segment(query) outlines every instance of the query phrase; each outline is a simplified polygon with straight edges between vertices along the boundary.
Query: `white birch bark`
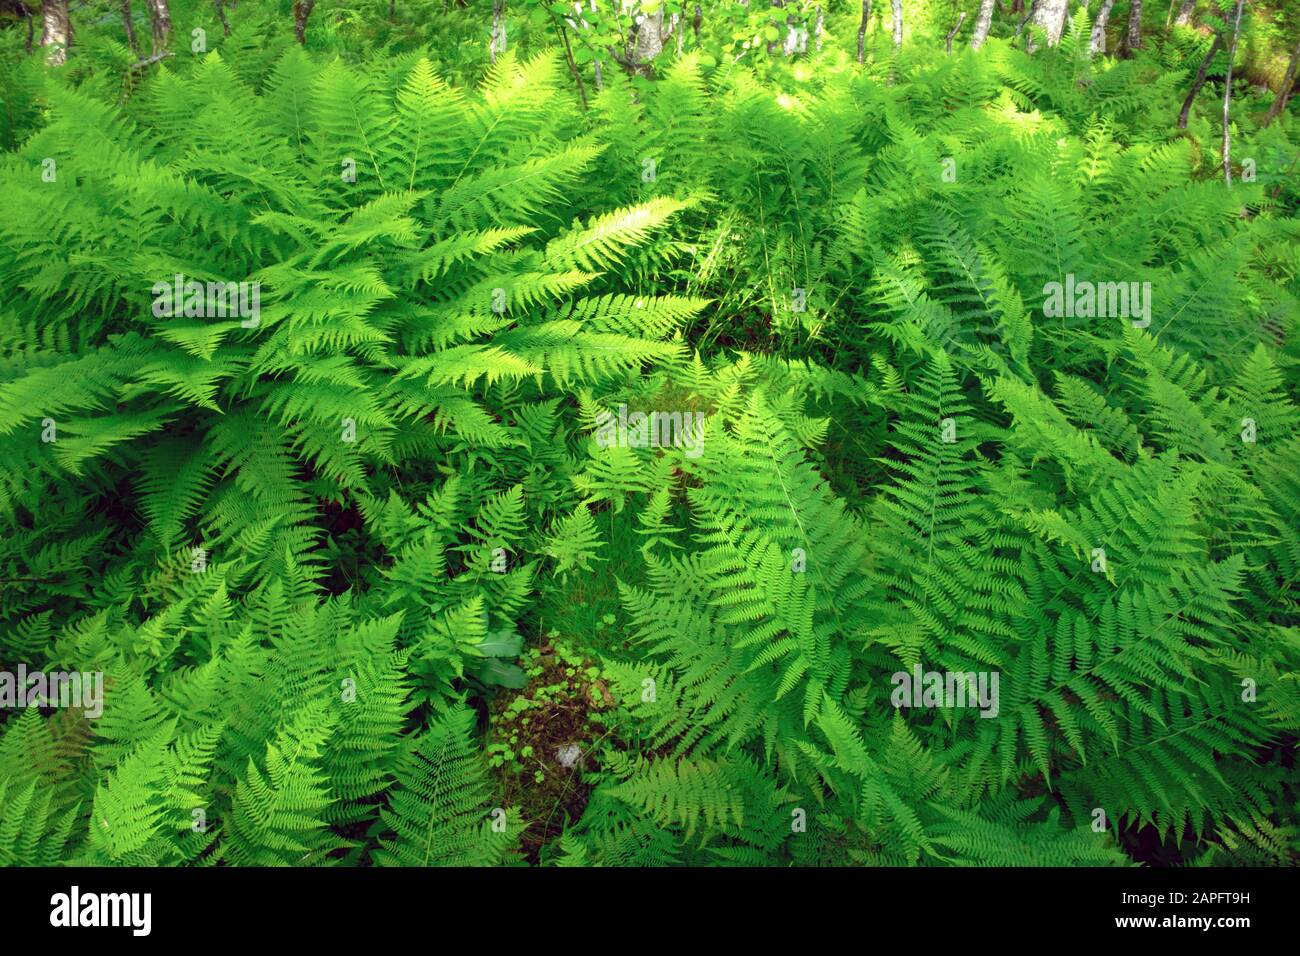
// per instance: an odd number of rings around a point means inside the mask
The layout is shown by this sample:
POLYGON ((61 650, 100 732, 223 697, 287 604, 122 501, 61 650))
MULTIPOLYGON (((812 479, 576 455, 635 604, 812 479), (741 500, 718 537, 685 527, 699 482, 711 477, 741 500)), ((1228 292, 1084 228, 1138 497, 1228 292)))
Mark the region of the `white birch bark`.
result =
POLYGON ((146 0, 146 5, 151 24, 152 36, 152 53, 157 54, 166 51, 169 45, 172 29, 170 14, 166 0, 146 0))
MULTIPOLYGON (((1068 0, 1040 0, 1035 10, 1032 23, 1045 31, 1048 46, 1055 46, 1059 44, 1068 14, 1068 0)), ((1026 47, 1032 51, 1032 42, 1026 47)))
POLYGON ((1142 47, 1141 19, 1142 15, 1142 0, 1131 0, 1125 47, 1125 51, 1131 54, 1142 47))
POLYGON ((1230 115, 1233 69, 1233 63, 1237 49, 1244 6, 1244 0, 1238 0, 1235 12, 1234 26, 1227 54, 1228 65, 1225 80, 1225 88, 1223 106, 1223 125, 1222 162, 1226 184, 1230 187, 1232 183, 1231 166, 1231 142, 1230 115))
POLYGON ((490 63, 495 64, 498 56, 506 51, 507 47, 506 15, 506 5, 505 0, 494 0, 493 7, 493 18, 491 30, 489 47, 490 63))
POLYGON ((990 30, 993 13, 997 0, 982 0, 977 16, 971 43, 972 49, 980 49, 987 40, 990 30))
POLYGON ((1104 0, 1092 28, 1089 47, 1089 55, 1093 56, 1106 51, 1106 28, 1111 11, 1116 0, 1104 0))
POLYGON ((52 65, 62 65, 66 63, 68 50, 72 42, 73 32, 68 10, 68 0, 42 0, 42 32, 40 45, 47 48, 46 61, 52 65))

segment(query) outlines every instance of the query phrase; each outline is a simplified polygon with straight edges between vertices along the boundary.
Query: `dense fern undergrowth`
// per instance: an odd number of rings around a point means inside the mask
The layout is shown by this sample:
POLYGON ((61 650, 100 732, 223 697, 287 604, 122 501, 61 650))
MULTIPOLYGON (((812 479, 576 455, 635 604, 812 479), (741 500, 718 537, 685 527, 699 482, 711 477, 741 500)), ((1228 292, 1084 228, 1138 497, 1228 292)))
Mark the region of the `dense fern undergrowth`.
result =
POLYGON ((1172 122, 1209 38, 1188 34, 1130 60, 1086 56, 1088 11, 1077 13, 1060 46, 1030 54, 1004 36, 945 55, 941 36, 893 48, 875 29, 867 64, 853 62, 855 11, 837 11, 824 50, 768 66, 667 50, 652 80, 611 69, 579 99, 563 53, 541 31, 471 78, 430 44, 351 52, 305 47, 246 2, 206 51, 125 74, 123 45, 99 36, 59 70, 22 55, 16 31, 7 37, 0 226, 0 666, 102 676, 102 707, 10 706, 0 714, 0 863, 8 865, 979 865, 1290 864, 1300 852, 1296 745, 1300 724, 1300 405, 1296 404, 1300 238, 1295 115, 1261 126, 1261 101, 1240 107, 1232 154, 1255 171, 1224 184, 1212 96, 1181 131, 1172 122), (1133 316, 1052 306, 1050 288, 1133 283, 1133 316), (213 318, 187 282, 253 285, 256 308, 213 318), (973 677, 966 707, 898 684, 930 673, 973 677), (637 430, 649 412, 672 434, 637 430))

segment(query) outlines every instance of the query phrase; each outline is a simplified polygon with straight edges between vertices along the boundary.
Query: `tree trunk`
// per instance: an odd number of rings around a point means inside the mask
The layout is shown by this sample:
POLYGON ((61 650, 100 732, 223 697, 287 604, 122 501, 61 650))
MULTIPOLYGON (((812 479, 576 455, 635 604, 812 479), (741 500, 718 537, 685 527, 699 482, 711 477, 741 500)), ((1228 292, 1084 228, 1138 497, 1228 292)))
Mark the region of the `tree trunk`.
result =
POLYGON ((957 21, 950 32, 945 37, 945 46, 947 55, 952 53, 954 38, 959 31, 964 21, 966 13, 961 11, 957 21))
POLYGON ((135 32, 131 7, 130 0, 122 0, 121 4, 123 24, 130 49, 138 56, 139 52, 137 37, 135 32))
POLYGON ((857 35, 857 62, 860 64, 864 62, 864 55, 865 37, 872 8, 872 0, 862 0, 862 16, 857 35))
POLYGON ((663 8, 661 4, 659 8, 652 14, 637 13, 634 17, 634 24, 627 64, 631 71, 646 77, 653 76, 653 61, 663 49, 664 43, 663 8))
POLYGON ((66 63, 68 50, 73 41, 73 30, 68 11, 68 0, 42 0, 42 20, 43 26, 40 46, 49 48, 46 53, 46 61, 52 65, 61 65, 66 63))
POLYGON ((1191 108, 1195 98, 1206 81, 1208 70, 1213 59, 1222 46, 1222 34, 1216 34, 1214 41, 1198 69, 1193 85, 1183 103, 1177 124, 1179 129, 1186 129, 1191 108))
POLYGON ((1122 47, 1124 56, 1132 56, 1142 45, 1141 21, 1142 13, 1142 0, 1131 0, 1129 17, 1126 36, 1122 47))
POLYGON ((1235 12, 1233 31, 1227 54, 1228 63, 1225 81, 1225 89, 1223 107, 1223 128, 1222 161, 1226 184, 1230 187, 1232 183, 1230 155, 1231 151, 1230 112, 1233 70, 1233 63, 1238 43, 1245 0, 1238 0, 1235 12))
POLYGON ((903 32, 903 13, 902 0, 892 0, 893 41, 896 48, 901 48, 903 32))
POLYGON ((784 57, 792 57, 798 54, 806 52, 806 33, 798 17, 791 13, 786 16, 786 32, 782 52, 784 57))
POLYGON ((1196 0, 1184 0, 1174 21, 1174 25, 1183 26, 1187 26, 1191 24, 1196 4, 1196 0))
POLYGON ((305 45, 305 34, 307 23, 315 5, 316 0, 295 0, 293 11, 294 15, 294 28, 296 42, 301 45, 305 45))
POLYGON ((506 0, 494 0, 493 7, 493 16, 489 47, 490 63, 495 64, 498 55, 504 53, 507 47, 507 38, 505 14, 506 10, 506 0))
POLYGON ((1285 108, 1294 89, 1298 65, 1300 65, 1300 44, 1298 44, 1291 57, 1281 85, 1266 117, 1264 124, 1266 126, 1279 116, 1285 108))
POLYGON ((219 20, 222 26, 224 35, 229 37, 231 30, 225 13, 223 0, 213 0, 215 9, 219 20))
MULTIPOLYGON (((1032 23, 1044 29, 1048 46, 1055 46, 1059 44, 1068 14, 1068 0, 1042 0, 1038 4, 1033 16, 1032 23)), ((1032 52, 1032 39, 1027 48, 1032 52)))
POLYGON ((32 10, 24 4, 22 8, 22 12, 26 19, 26 34, 24 48, 26 53, 29 54, 33 51, 34 31, 34 16, 32 10))
POLYGON ((170 15, 166 0, 146 0, 146 6, 150 17, 152 32, 152 52, 156 54, 166 51, 169 45, 172 28, 170 15))
POLYGON ((971 43, 972 49, 980 49, 986 41, 989 33, 996 0, 981 0, 980 6, 975 25, 971 43))
POLYGON ((1089 57, 1106 52, 1106 28, 1111 11, 1116 0, 1104 0, 1092 28, 1089 46, 1089 57))

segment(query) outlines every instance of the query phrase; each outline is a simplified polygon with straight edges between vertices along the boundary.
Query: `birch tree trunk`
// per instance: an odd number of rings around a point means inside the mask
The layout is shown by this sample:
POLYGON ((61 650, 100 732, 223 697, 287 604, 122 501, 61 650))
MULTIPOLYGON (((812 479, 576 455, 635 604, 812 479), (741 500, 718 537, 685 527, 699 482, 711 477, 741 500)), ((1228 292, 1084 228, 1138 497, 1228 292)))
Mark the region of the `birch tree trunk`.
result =
POLYGON ((945 48, 947 54, 952 54, 953 42, 956 35, 960 30, 965 18, 966 14, 963 10, 959 16, 951 31, 945 37, 945 48))
POLYGON ((315 5, 316 0, 295 0, 294 6, 295 34, 296 42, 301 45, 305 45, 305 33, 307 22, 315 5))
MULTIPOLYGON (((1068 0, 1040 0, 1033 14, 1032 23, 1045 30, 1048 47, 1059 45, 1068 13, 1068 0)), ((1033 52, 1032 38, 1026 48, 1033 52)))
POLYGON ((1196 4, 1196 0, 1183 0, 1182 4, 1177 15, 1174 20, 1174 25, 1182 26, 1186 26, 1191 24, 1196 4))
POLYGON ((797 54, 806 52, 806 33, 801 26, 797 17, 793 13, 786 16, 786 34, 783 49, 783 55, 788 58, 797 54))
POLYGON ((146 0, 146 6, 150 18, 152 34, 152 52, 156 54, 164 52, 168 49, 172 30, 172 25, 169 11, 166 0, 146 0))
POLYGON ((893 41, 896 48, 901 48, 903 32, 903 15, 902 0, 892 0, 893 41))
POLYGON ((62 65, 66 63, 68 51, 73 39, 73 32, 68 10, 68 0, 42 0, 42 33, 40 45, 47 48, 46 61, 52 65, 62 65))
POLYGON ((1130 56, 1142 46, 1141 20, 1142 14, 1142 0, 1131 0, 1129 17, 1126 36, 1123 50, 1126 55, 1130 56))
POLYGON ((986 41, 989 33, 996 0, 982 0, 977 16, 971 43, 972 49, 980 49, 986 41))
POLYGON ((1298 44, 1291 57, 1281 85, 1264 122, 1266 126, 1279 116, 1286 107, 1295 85, 1297 70, 1300 65, 1300 44, 1298 44))
POLYGON ((653 61, 663 49, 663 20, 664 14, 662 5, 652 14, 638 14, 636 22, 635 35, 630 61, 634 70, 644 76, 653 76, 653 61))
POLYGON ((860 64, 864 62, 865 35, 868 27, 868 23, 872 9, 872 0, 862 0, 862 16, 857 35, 857 62, 860 64))
POLYGON ((494 0, 493 7, 493 16, 489 47, 490 63, 495 64, 498 55, 505 52, 507 44, 506 24, 505 20, 506 4, 505 0, 494 0))
POLYGON ((1223 128, 1222 161, 1226 184, 1230 187, 1232 183, 1231 166, 1231 146, 1230 113, 1233 70, 1233 64, 1238 43, 1245 0, 1238 0, 1235 12, 1233 31, 1228 48, 1227 60, 1228 59, 1223 106, 1223 128))
POLYGON ((1222 47, 1222 34, 1216 34, 1214 41, 1199 67, 1193 84, 1182 106, 1177 124, 1179 129, 1186 129, 1191 108, 1195 98, 1206 81, 1209 67, 1215 56, 1222 47))
POLYGON ((1106 28, 1115 0, 1104 0, 1092 28, 1089 45, 1089 57, 1106 52, 1106 28))

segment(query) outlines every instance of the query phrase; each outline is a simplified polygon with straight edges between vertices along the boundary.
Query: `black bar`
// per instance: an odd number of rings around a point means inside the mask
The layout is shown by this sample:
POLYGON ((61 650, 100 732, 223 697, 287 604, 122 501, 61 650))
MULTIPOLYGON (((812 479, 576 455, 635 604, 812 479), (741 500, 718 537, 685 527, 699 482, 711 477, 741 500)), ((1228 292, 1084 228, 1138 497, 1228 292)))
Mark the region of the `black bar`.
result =
POLYGON ((603 949, 682 934, 733 939, 803 931, 818 939, 833 931, 866 942, 894 938, 935 944, 918 951, 943 951, 942 941, 1012 940, 1031 932, 1036 945, 1070 945, 1081 938, 1181 939, 1192 933, 1219 944, 1259 931, 1278 933, 1295 925, 1295 869, 867 869, 845 870, 779 869, 598 870, 506 868, 493 870, 267 869, 66 869, 0 870, 7 939, 15 942, 32 934, 110 940, 131 945, 141 942, 216 944, 285 941, 296 944, 375 943, 377 935, 422 938, 438 949, 445 933, 481 937, 483 945, 508 945, 521 934, 603 949), (126 909, 120 927, 52 927, 55 894, 70 896, 76 885, 82 906, 89 894, 149 893, 149 935, 136 936, 126 909), (1149 925, 1119 924, 1133 919, 1154 921, 1149 925))

